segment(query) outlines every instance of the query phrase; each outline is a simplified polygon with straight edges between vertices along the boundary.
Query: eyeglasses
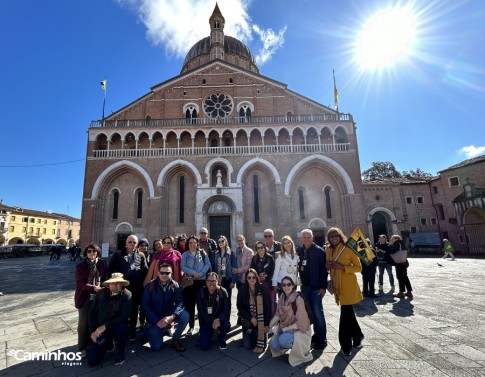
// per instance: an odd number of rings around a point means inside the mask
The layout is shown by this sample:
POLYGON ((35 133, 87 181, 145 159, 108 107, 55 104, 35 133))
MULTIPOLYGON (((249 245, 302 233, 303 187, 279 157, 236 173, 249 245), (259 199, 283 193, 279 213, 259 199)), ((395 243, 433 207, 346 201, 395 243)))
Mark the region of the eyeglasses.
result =
POLYGON ((270 238, 274 236, 271 235, 264 235, 264 238, 270 238))
POLYGON ((85 252, 89 254, 90 253, 96 253, 96 250, 92 249, 89 249, 85 252))
POLYGON ((255 249, 260 250, 262 250, 260 249, 264 250, 264 247, 263 246, 259 246, 255 249))
POLYGON ((172 273, 170 272, 164 271, 160 271, 159 274, 162 275, 169 275, 172 273))
POLYGON ((169 245, 173 244, 169 241, 170 242, 163 242, 163 245, 169 245))
POLYGON ((292 283, 281 283, 281 286, 284 287, 291 287, 292 285, 292 283))
POLYGON ((218 280, 209 279, 211 280, 207 279, 206 282, 211 283, 216 283, 217 281, 218 280))
POLYGON ((249 276, 248 275, 247 280, 256 280, 256 276, 249 276))
POLYGON ((223 243, 226 241, 224 240, 219 240, 218 243, 223 243))
POLYGON ((127 243, 131 244, 135 244, 138 242, 132 241, 127 241, 127 243))
POLYGON ((204 234, 204 235, 208 233, 206 232, 200 232, 200 234, 204 234))

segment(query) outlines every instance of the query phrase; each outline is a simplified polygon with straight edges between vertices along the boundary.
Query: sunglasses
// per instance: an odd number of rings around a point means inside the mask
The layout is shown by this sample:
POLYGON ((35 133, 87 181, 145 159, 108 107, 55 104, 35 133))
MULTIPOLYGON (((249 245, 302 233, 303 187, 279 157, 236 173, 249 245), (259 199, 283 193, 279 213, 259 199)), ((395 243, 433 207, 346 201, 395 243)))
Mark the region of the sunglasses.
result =
POLYGON ((260 250, 264 250, 264 247, 260 246, 259 246, 255 249, 260 250))
POLYGON ((281 283, 281 286, 284 287, 292 287, 292 283, 281 283))
POLYGON ((249 276, 248 275, 247 280, 256 280, 256 276, 249 276))
POLYGON ((170 245, 173 243, 169 242, 163 242, 163 245, 170 245))
POLYGON ((218 243, 223 243, 226 241, 224 240, 219 240, 218 243))
POLYGON ((208 233, 206 232, 200 232, 200 234, 204 234, 204 235, 208 233))
POLYGON ((160 271, 159 274, 162 275, 170 275, 171 273, 172 272, 160 271))
POLYGON ((89 254, 90 253, 96 253, 96 250, 92 249, 89 249, 85 252, 89 254))
POLYGON ((274 236, 271 235, 264 235, 264 238, 270 238, 274 236))

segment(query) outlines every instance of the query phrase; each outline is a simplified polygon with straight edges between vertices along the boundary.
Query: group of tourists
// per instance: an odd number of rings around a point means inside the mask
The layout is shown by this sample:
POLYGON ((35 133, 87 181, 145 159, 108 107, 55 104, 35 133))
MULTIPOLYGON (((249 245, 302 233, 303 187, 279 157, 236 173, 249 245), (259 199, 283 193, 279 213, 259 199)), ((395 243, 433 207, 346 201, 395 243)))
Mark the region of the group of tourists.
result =
MULTIPOLYGON (((202 350, 209 350, 214 344, 222 350, 227 348, 228 334, 232 326, 241 326, 243 347, 258 353, 264 353, 269 348, 274 358, 289 352, 289 363, 293 366, 312 360, 312 350, 323 350, 327 345, 327 330, 322 301, 327 292, 328 277, 332 281, 332 293, 341 310, 338 335, 342 356, 350 356, 353 348, 361 348, 364 337, 352 306, 363 299, 356 274, 363 271, 360 259, 346 244, 347 238, 339 228, 330 228, 327 234, 325 249, 315 244, 311 229, 301 230, 301 246, 297 247, 290 236, 284 236, 278 243, 271 228, 264 231, 264 240, 257 241, 253 250, 247 244, 244 235, 237 235, 235 249, 231 249, 227 238, 222 235, 213 240, 208 237, 208 229, 200 228, 199 236, 182 234, 176 239, 169 235, 152 243, 152 251, 147 239, 131 235, 127 238, 125 247, 112 255, 109 265, 103 260, 98 245, 90 244, 84 250, 82 262, 77 265, 76 278, 75 307, 79 310, 78 337, 79 350, 91 366, 101 363, 106 352, 116 352, 115 365, 124 363, 126 343, 137 341, 137 329, 155 352, 164 347, 164 336, 171 336, 170 344, 178 353, 187 350, 181 341, 183 333, 187 337, 195 334, 195 320, 197 311, 199 343, 202 350), (231 317, 231 300, 233 289, 237 289, 237 320, 231 317)), ((398 271, 398 280, 409 296, 412 289, 404 267, 398 271)), ((386 251, 391 253, 397 240, 391 239, 386 251)), ((375 250, 377 256, 384 247, 380 244, 375 250)), ((371 293, 368 283, 363 294, 371 293)))

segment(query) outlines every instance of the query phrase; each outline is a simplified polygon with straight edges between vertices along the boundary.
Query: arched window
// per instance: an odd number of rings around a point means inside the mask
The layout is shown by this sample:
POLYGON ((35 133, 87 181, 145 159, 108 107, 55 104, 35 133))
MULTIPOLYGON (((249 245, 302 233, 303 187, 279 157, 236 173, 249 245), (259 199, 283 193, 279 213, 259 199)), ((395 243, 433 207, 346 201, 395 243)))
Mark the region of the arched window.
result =
POLYGON ((300 218, 301 220, 305 219, 305 211, 304 196, 304 192, 303 188, 299 188, 298 190, 299 206, 300 218))
POLYGON ((185 112, 185 118, 186 116, 187 123, 194 123, 197 121, 195 120, 197 117, 197 111, 196 109, 192 107, 188 107, 185 112))
POLYGON ((239 113, 239 117, 244 119, 240 119, 241 122, 249 122, 249 119, 252 115, 253 110, 254 112, 254 106, 251 102, 245 101, 238 104, 237 107, 239 113))
POLYGON ((179 223, 184 223, 184 219, 185 201, 185 178, 184 176, 180 176, 179 181, 179 223))
POLYGON ((324 190, 325 199, 326 213, 328 219, 332 218, 331 200, 330 193, 330 187, 326 186, 324 190))
POLYGON ((260 221, 259 202, 259 185, 258 176, 254 174, 253 179, 253 187, 254 207, 254 219, 255 223, 259 223, 260 221))
POLYGON ((112 215, 112 219, 114 220, 118 219, 119 200, 120 193, 118 192, 120 191, 115 190, 113 193, 113 200, 112 215))
POLYGON ((136 193, 136 197, 137 211, 136 209, 137 215, 137 219, 141 219, 143 214, 143 192, 140 188, 136 193))

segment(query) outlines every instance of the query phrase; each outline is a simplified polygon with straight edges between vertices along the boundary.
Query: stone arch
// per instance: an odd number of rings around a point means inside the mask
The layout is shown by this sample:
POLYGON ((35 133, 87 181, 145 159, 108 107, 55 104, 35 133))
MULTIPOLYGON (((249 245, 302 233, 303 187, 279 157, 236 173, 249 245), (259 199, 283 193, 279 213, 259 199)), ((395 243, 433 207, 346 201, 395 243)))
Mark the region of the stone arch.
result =
POLYGON ((184 105, 182 110, 183 110, 182 114, 185 116, 187 110, 191 110, 189 111, 195 110, 197 113, 198 116, 200 113, 200 109, 198 104, 191 102, 184 105))
POLYGON ((244 164, 239 171, 237 177, 236 184, 240 186, 241 185, 241 181, 244 174, 251 166, 259 163, 269 169, 272 174, 276 184, 280 184, 281 182, 280 176, 279 173, 274 165, 269 162, 268 161, 258 157, 259 158, 256 158, 252 159, 244 164))
POLYGON ((176 167, 181 165, 186 167, 191 170, 196 178, 197 184, 198 186, 202 185, 202 179, 200 174, 196 167, 191 163, 183 160, 178 159, 178 160, 173 161, 165 166, 160 173, 158 177, 156 185, 161 186, 165 180, 166 176, 170 170, 176 167))
POLYGON ((398 233, 397 223, 397 219, 393 211, 388 208, 381 206, 370 209, 367 215, 366 221, 368 225, 368 236, 372 242, 372 237, 375 238, 373 226, 373 221, 372 219, 374 214, 381 212, 385 213, 387 218, 390 221, 386 221, 386 228, 389 229, 389 234, 387 234, 388 237, 394 234, 398 233))
POLYGON ((150 198, 154 198, 154 187, 150 177, 146 170, 134 162, 123 160, 113 164, 104 170, 98 177, 94 185, 92 190, 91 199, 96 199, 99 193, 99 191, 106 178, 112 173, 118 169, 123 167, 130 168, 134 170, 140 174, 145 179, 147 186, 149 190, 149 194, 150 198))
POLYGON ((289 197, 290 188, 296 175, 300 169, 302 167, 309 162, 315 160, 320 160, 328 165, 335 170, 343 181, 345 186, 347 190, 347 194, 354 194, 354 190, 352 182, 349 176, 343 167, 339 164, 333 160, 325 156, 317 155, 313 155, 307 157, 303 159, 294 166, 291 170, 287 177, 284 190, 284 194, 289 197))
POLYGON ((312 218, 308 223, 308 228, 311 229, 323 229, 327 227, 327 226, 324 220, 320 218, 312 218))
POLYGON ((115 229, 115 233, 133 234, 133 226, 128 222, 122 222, 118 224, 115 229))
POLYGON ((223 164, 227 169, 227 182, 229 187, 232 180, 231 176, 234 170, 234 169, 230 161, 226 159, 218 157, 213 159, 208 162, 206 166, 204 171, 206 178, 208 184, 210 185, 210 179, 212 168, 215 164, 223 164))

